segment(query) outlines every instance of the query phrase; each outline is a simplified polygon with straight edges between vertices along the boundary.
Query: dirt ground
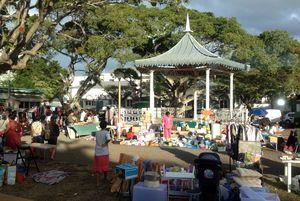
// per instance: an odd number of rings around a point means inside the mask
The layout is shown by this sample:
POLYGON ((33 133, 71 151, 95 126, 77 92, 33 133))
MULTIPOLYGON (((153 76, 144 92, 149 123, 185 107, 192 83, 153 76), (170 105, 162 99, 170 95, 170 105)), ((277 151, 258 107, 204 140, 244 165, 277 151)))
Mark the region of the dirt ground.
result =
MULTIPOLYGON (((95 178, 91 173, 91 168, 94 150, 94 141, 89 141, 82 139, 70 140, 61 134, 59 141, 57 155, 55 161, 39 161, 38 164, 41 171, 54 170, 62 170, 69 173, 68 177, 58 184, 50 186, 34 182, 30 176, 36 172, 34 165, 30 170, 30 175, 26 178, 24 183, 11 186, 6 185, 0 188, 0 192, 3 193, 31 199, 38 201, 63 201, 67 200, 76 201, 95 201, 99 200, 104 201, 119 200, 118 195, 110 193, 108 184, 104 184, 104 188, 96 188, 95 182, 95 178)), ((110 147, 110 158, 111 164, 110 175, 113 174, 114 166, 118 161, 120 153, 125 153, 131 155, 137 155, 146 159, 162 163, 179 165, 183 166, 187 166, 192 163, 194 159, 201 153, 197 150, 181 148, 155 147, 141 147, 116 145, 112 144, 110 147)), ((265 149, 262 160, 264 172, 263 181, 270 191, 278 193, 281 200, 286 201, 300 200, 300 196, 293 193, 287 193, 285 185, 278 181, 278 176, 283 174, 283 166, 279 159, 281 152, 277 152, 269 149, 265 149)), ((228 164, 229 160, 228 156, 220 154, 222 161, 224 165, 228 164)), ((300 165, 293 167, 293 175, 300 175, 300 165)), ((28 141, 30 137, 26 136, 21 140, 28 141)))

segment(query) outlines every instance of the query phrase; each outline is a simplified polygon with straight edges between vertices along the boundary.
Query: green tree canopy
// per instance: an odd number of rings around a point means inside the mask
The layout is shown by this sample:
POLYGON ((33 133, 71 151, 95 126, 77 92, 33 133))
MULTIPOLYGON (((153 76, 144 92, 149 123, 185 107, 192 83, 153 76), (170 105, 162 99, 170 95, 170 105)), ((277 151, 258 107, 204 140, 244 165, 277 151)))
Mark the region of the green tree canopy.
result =
POLYGON ((61 75, 65 72, 56 61, 52 61, 44 58, 36 58, 29 62, 27 68, 22 70, 15 71, 16 74, 11 86, 18 88, 27 88, 38 89, 42 91, 44 96, 48 99, 56 98, 61 92, 61 88, 62 84, 61 75))

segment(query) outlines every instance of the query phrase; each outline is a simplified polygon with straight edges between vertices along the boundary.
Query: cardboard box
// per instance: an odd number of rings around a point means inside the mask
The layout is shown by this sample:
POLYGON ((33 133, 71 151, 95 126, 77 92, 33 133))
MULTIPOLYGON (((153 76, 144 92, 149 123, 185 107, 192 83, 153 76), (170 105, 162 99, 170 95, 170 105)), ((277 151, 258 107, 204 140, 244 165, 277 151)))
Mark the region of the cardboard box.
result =
POLYGON ((140 132, 141 128, 142 127, 137 126, 133 126, 132 128, 132 132, 134 132, 136 134, 140 132))

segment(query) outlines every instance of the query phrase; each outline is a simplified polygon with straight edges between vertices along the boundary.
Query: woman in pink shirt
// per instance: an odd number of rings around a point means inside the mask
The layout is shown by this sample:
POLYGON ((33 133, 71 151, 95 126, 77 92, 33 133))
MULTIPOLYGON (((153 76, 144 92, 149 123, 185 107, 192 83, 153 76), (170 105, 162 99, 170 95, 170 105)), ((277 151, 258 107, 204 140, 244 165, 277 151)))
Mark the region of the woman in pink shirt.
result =
POLYGON ((163 127, 164 137, 165 139, 169 139, 171 136, 171 131, 173 123, 173 117, 169 114, 171 113, 167 111, 165 115, 163 117, 162 121, 163 127))

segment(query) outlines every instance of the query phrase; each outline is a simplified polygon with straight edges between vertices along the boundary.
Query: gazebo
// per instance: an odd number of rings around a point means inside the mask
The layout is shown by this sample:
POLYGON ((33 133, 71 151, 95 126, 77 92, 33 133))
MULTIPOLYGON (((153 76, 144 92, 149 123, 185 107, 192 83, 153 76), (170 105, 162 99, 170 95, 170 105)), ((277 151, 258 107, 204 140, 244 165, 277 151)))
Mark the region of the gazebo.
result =
MULTIPOLYGON (((186 22, 185 34, 182 38, 173 48, 162 54, 151 58, 136 60, 135 63, 135 67, 142 73, 150 73, 150 110, 153 114, 155 108, 154 103, 154 85, 153 80, 154 76, 154 72, 161 72, 168 75, 187 76, 206 76, 206 94, 205 92, 206 100, 206 109, 210 109, 210 74, 228 74, 230 77, 230 117, 233 118, 233 79, 235 71, 245 71, 249 69, 248 65, 225 59, 211 52, 201 45, 191 34, 191 32, 188 13, 187 15, 186 22)), ((195 89, 194 96, 194 119, 197 119, 197 93, 195 89)))

